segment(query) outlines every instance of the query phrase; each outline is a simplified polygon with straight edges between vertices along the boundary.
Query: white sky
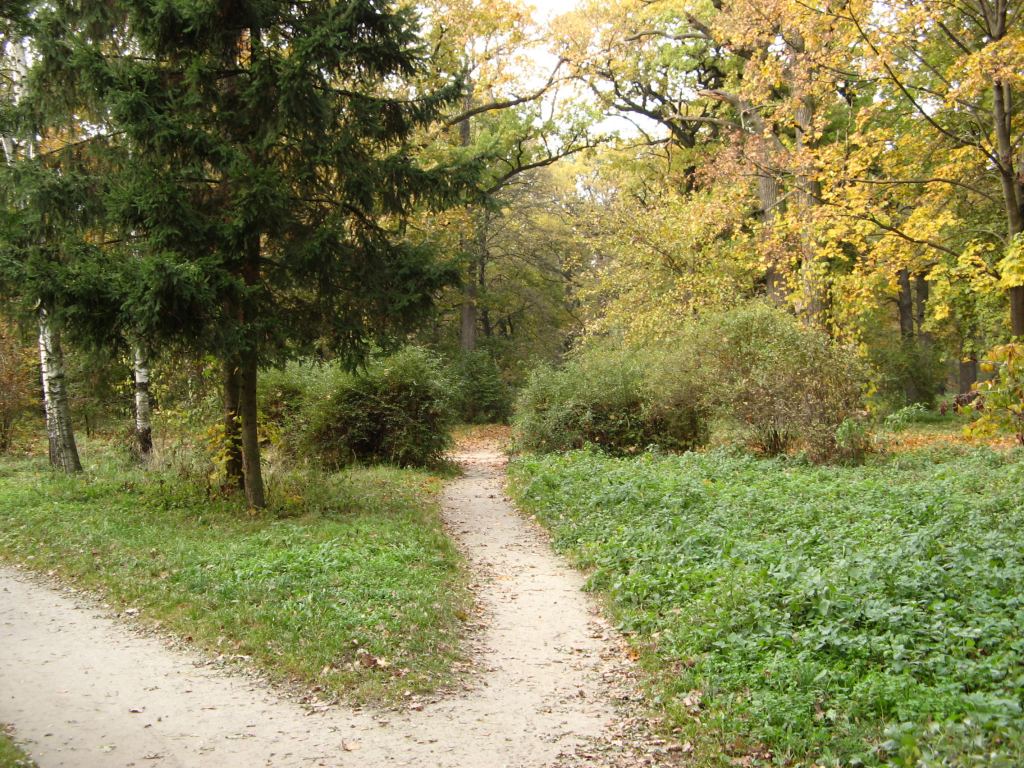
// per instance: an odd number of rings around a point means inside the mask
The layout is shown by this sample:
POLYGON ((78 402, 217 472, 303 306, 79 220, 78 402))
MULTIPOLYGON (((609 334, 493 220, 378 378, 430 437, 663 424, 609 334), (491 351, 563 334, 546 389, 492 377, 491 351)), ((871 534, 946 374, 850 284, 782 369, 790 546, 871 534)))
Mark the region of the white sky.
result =
POLYGON ((532 0, 531 4, 536 8, 538 20, 543 21, 547 20, 573 9, 579 5, 579 0, 532 0))

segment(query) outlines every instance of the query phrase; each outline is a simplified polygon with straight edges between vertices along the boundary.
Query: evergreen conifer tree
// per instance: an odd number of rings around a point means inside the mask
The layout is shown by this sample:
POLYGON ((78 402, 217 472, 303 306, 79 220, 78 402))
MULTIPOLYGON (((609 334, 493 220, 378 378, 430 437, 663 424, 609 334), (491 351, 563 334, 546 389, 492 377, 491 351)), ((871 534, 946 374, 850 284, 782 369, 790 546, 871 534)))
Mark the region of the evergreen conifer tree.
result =
POLYGON ((68 303, 99 326, 118 325, 152 349, 169 343, 216 354, 223 364, 226 436, 240 447, 228 469, 242 479, 251 506, 265 505, 257 431, 256 381, 259 366, 320 348, 357 362, 374 342, 404 330, 430 308, 434 292, 456 278, 453 270, 402 237, 402 222, 416 205, 451 205, 471 183, 472 167, 420 167, 408 142, 461 97, 459 79, 430 93, 417 86, 417 78, 429 65, 413 11, 379 0, 127 0, 56 0, 34 7, 28 25, 35 54, 27 108, 42 122, 61 112, 82 124, 80 141, 89 148, 113 242, 106 241, 104 267, 80 278, 68 303), (84 284, 109 297, 108 306, 84 307, 84 284))

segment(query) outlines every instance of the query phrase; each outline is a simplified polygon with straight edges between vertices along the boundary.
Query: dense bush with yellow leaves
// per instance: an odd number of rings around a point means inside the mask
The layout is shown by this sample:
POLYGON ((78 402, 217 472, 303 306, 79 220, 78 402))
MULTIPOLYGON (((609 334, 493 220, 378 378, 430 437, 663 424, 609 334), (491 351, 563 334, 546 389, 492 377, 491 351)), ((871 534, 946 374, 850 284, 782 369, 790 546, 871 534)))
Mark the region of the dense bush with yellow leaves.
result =
POLYGON ((980 417, 965 428, 971 436, 985 437, 1004 431, 1012 431, 1020 444, 1024 446, 1024 343, 1011 343, 998 346, 989 352, 981 366, 984 371, 995 374, 993 378, 979 383, 978 388, 984 407, 970 406, 980 417))

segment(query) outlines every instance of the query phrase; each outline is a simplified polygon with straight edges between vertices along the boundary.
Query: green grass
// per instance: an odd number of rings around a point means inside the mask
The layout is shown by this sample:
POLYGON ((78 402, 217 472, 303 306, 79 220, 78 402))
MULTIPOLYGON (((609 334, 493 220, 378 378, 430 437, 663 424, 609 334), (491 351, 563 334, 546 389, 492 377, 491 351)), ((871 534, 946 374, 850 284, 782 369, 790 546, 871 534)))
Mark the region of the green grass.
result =
POLYGON ((681 737, 694 742, 698 764, 717 765, 752 755, 779 765, 1021 766, 1024 762, 1024 460, 1021 454, 977 449, 916 452, 887 457, 860 467, 816 467, 792 460, 763 460, 717 452, 615 459, 588 450, 559 456, 521 458, 512 465, 513 490, 520 503, 552 529, 558 547, 592 572, 590 586, 604 595, 650 671, 653 696, 681 737))
POLYGON ((217 654, 247 656, 277 679, 299 679, 356 702, 397 700, 403 693, 434 690, 453 681, 453 665, 461 658, 460 633, 470 602, 462 561, 442 530, 437 497, 441 479, 423 472, 385 468, 355 468, 335 474, 279 473, 270 478, 271 511, 251 517, 238 498, 210 498, 200 484, 169 470, 144 472, 96 443, 86 445, 86 473, 70 478, 51 472, 42 460, 29 458, 0 460, 0 558, 56 573, 101 594, 117 606, 137 608, 143 621, 155 622, 217 654))
POLYGON ((19 747, 0 724, 0 768, 33 768, 35 764, 27 754, 19 747))

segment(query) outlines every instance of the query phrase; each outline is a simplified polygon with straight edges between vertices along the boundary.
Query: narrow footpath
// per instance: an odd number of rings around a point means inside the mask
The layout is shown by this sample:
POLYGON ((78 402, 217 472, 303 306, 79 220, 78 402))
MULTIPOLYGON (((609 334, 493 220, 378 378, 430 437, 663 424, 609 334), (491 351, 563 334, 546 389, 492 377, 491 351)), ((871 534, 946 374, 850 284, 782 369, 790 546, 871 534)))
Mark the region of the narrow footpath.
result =
POLYGON ((465 474, 448 485, 444 501, 446 524, 474 570, 482 627, 477 638, 479 671, 469 690, 423 706, 422 710, 374 711, 335 706, 309 709, 251 675, 223 669, 160 638, 144 635, 107 616, 104 610, 10 568, 0 568, 0 723, 10 723, 40 767, 184 766, 230 768, 261 766, 358 766, 362 768, 533 768, 646 764, 655 759, 641 741, 642 718, 628 717, 613 701, 637 699, 624 682, 621 647, 581 588, 583 578, 552 553, 541 529, 515 512, 504 496, 504 458, 494 449, 482 448, 458 457, 465 474))

